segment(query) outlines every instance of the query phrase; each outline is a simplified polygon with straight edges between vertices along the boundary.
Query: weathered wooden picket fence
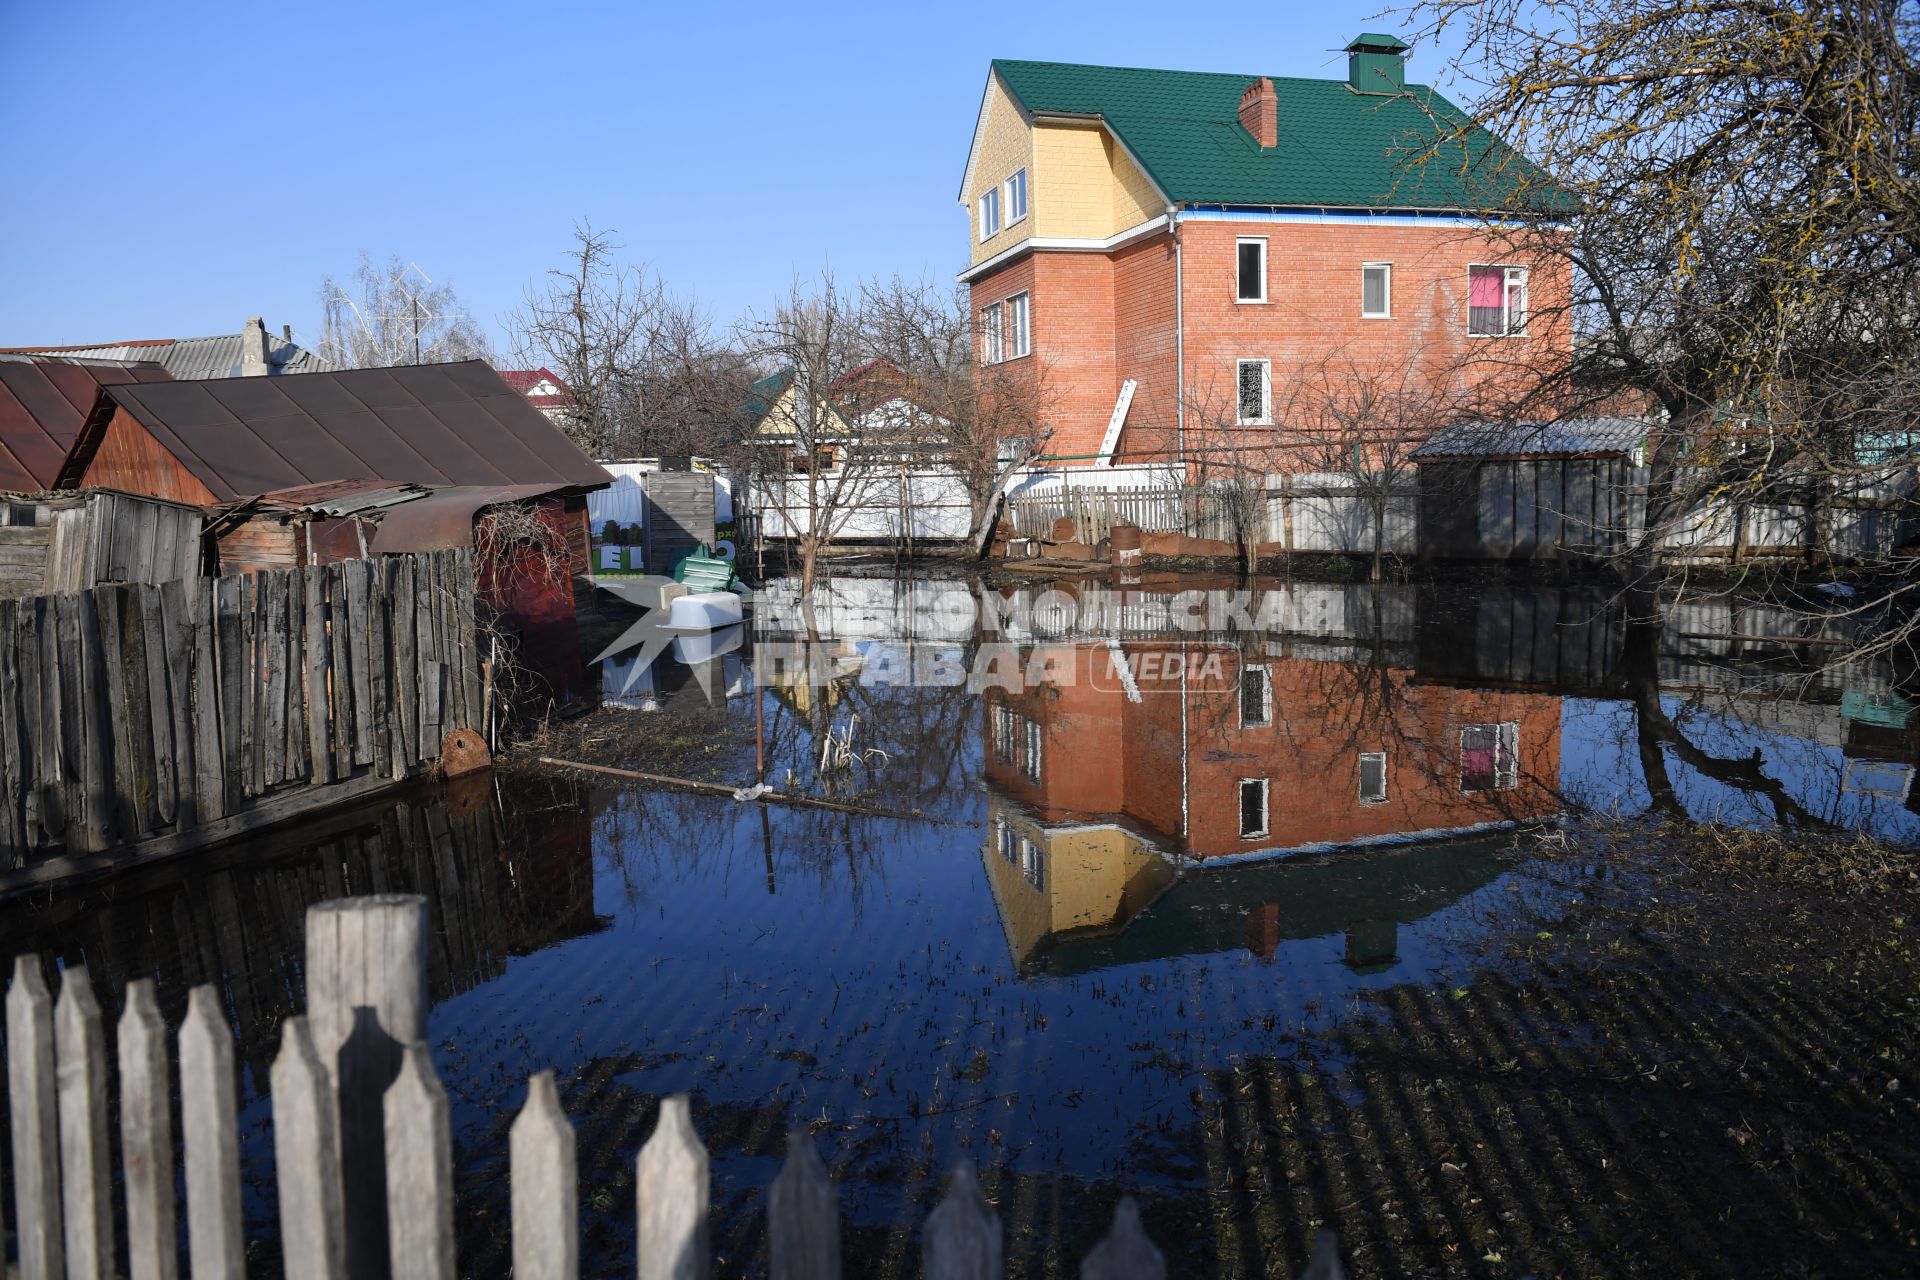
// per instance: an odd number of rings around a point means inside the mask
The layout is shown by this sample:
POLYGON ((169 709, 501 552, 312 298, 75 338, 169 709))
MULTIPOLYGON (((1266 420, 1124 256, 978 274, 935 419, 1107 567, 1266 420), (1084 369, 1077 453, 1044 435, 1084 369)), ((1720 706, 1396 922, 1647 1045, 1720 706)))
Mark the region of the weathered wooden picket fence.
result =
POLYGON ((326 803, 390 784, 439 758, 444 732, 482 723, 483 688, 475 638, 475 574, 470 552, 448 551, 227 577, 99 586, 74 593, 0 601, 0 884, 64 873, 75 856, 162 839, 188 845, 291 815, 315 804, 312 788, 337 787, 326 803))
MULTIPOLYGON (((382 895, 323 902, 308 912, 305 965, 307 1014, 286 1019, 269 1076, 282 1265, 289 1280, 451 1280, 458 1272, 449 1108, 425 1044, 427 900, 413 895, 382 895)), ((54 997, 38 956, 19 956, 6 1000, 8 1090, 20 1280, 98 1280, 118 1273, 122 1229, 131 1280, 173 1280, 181 1273, 169 1041, 150 979, 129 983, 117 1029, 118 1133, 124 1216, 116 1219, 103 1013, 83 965, 68 968, 54 997)), ((234 1280, 245 1275, 234 1038, 211 985, 194 988, 173 1042, 177 1051, 189 1275, 234 1280)), ((517 1280, 572 1280, 579 1272, 580 1219, 574 1129, 564 1113, 551 1071, 531 1077, 527 1100, 508 1132, 513 1274, 517 1280)), ((636 1161, 637 1265, 641 1280, 702 1280, 710 1270, 708 1155, 693 1127, 688 1098, 663 1099, 656 1127, 636 1161)), ((775 1280, 832 1280, 841 1273, 838 1194, 804 1127, 796 1127, 769 1196, 770 1263, 775 1280)), ((962 1160, 923 1229, 924 1273, 933 1280, 989 1280, 1002 1275, 1002 1229, 969 1161, 962 1160)), ((1080 1271, 1089 1280, 1149 1280, 1166 1275, 1163 1256, 1148 1237, 1134 1200, 1126 1198, 1080 1271)), ((1342 1275, 1335 1246, 1325 1232, 1308 1276, 1326 1280, 1342 1275)))

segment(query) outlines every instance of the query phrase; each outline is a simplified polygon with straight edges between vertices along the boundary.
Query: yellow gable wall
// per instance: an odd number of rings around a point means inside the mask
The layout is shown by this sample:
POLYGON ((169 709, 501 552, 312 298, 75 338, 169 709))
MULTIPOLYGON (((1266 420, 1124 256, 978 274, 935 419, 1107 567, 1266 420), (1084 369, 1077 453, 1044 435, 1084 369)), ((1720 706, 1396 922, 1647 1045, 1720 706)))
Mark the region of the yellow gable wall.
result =
POLYGON ((1014 961, 1024 963, 1053 935, 1086 929, 1104 930, 1121 927, 1175 878, 1173 865, 1132 836, 1115 828, 1083 828, 1057 831, 1002 816, 997 820, 1009 820, 1016 833, 1032 839, 1043 851, 1046 889, 1037 890, 1026 880, 1020 867, 999 855, 996 828, 990 823, 982 857, 1003 914, 1002 922, 1014 961))
MULTIPOLYGON (((1044 122, 1031 126, 995 77, 985 99, 984 120, 967 195, 971 261, 976 264, 1011 248, 1031 236, 1102 240, 1163 214, 1166 206, 1151 181, 1100 123, 1044 122), (986 242, 978 240, 980 195, 1023 167, 1028 171, 1029 218, 1007 226, 986 242)), ((1003 224, 1007 213, 1003 192, 1003 224)))
POLYGON ((1012 173, 1023 167, 1028 170, 1029 207, 1031 211, 1034 176, 1032 132, 1023 116, 996 76, 991 78, 983 110, 985 119, 967 193, 969 237, 972 242, 972 262, 977 263, 1017 244, 1032 233, 1034 220, 1031 216, 1010 226, 1006 225, 1007 210, 1002 193, 1002 231, 983 243, 979 238, 979 199, 985 191, 1004 182, 1012 173))

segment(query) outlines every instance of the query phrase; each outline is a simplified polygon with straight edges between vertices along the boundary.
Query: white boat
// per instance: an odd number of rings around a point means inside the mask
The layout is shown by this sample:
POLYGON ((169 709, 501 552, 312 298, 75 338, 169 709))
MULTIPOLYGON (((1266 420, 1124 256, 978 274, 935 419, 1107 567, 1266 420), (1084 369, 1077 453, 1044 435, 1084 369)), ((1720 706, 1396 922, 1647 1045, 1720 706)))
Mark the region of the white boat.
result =
POLYGON ((728 591, 681 595, 670 602, 668 627, 675 631, 696 632, 709 631, 739 623, 744 619, 740 597, 728 591))

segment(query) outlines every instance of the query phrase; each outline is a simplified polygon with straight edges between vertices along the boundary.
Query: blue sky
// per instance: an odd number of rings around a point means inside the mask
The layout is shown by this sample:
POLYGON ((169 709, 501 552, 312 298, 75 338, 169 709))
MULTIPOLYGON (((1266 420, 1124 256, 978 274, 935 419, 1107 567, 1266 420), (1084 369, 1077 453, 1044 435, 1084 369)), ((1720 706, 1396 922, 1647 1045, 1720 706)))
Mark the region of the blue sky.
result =
MULTIPOLYGON (((315 337, 322 276, 351 272, 360 250, 406 257, 455 290, 495 337, 529 283, 562 257, 577 219, 617 229, 628 259, 645 263, 724 324, 826 268, 843 281, 890 275, 947 280, 964 264, 967 230, 955 196, 989 61, 994 56, 1329 77, 1346 74, 1340 47, 1358 31, 1397 29, 1373 4, 1262 5, 1233 11, 1153 4, 959 6, 691 4, 328 3, 295 7, 0 0, 0 119, 17 145, 12 177, 0 193, 0 345, 57 344, 233 332, 250 313, 315 337)), ((1436 81, 1448 59, 1419 48, 1408 78, 1436 81)))

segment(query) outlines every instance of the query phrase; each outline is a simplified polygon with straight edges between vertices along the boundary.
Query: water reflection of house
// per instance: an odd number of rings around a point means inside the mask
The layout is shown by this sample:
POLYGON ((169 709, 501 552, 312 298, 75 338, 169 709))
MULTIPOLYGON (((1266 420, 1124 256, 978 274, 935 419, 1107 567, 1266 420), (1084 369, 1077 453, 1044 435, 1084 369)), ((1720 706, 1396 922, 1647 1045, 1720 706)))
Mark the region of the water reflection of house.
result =
POLYGON ((1392 836, 1430 834, 1553 814, 1559 765, 1559 698, 1548 694, 1417 683, 1411 668, 1379 662, 1330 662, 1289 656, 1278 642, 1236 645, 1158 641, 1036 647, 1028 658, 1052 669, 1053 681, 1015 692, 990 688, 985 699, 988 780, 1051 825, 1103 821, 1116 814, 1165 838, 1172 849, 1202 859, 1392 836))
POLYGON ((1047 824, 998 795, 990 795, 987 836, 982 860, 1013 960, 1024 966, 1052 939, 1108 934, 1125 928, 1137 913, 1175 881, 1177 864, 1144 836, 1117 823, 1047 824))

